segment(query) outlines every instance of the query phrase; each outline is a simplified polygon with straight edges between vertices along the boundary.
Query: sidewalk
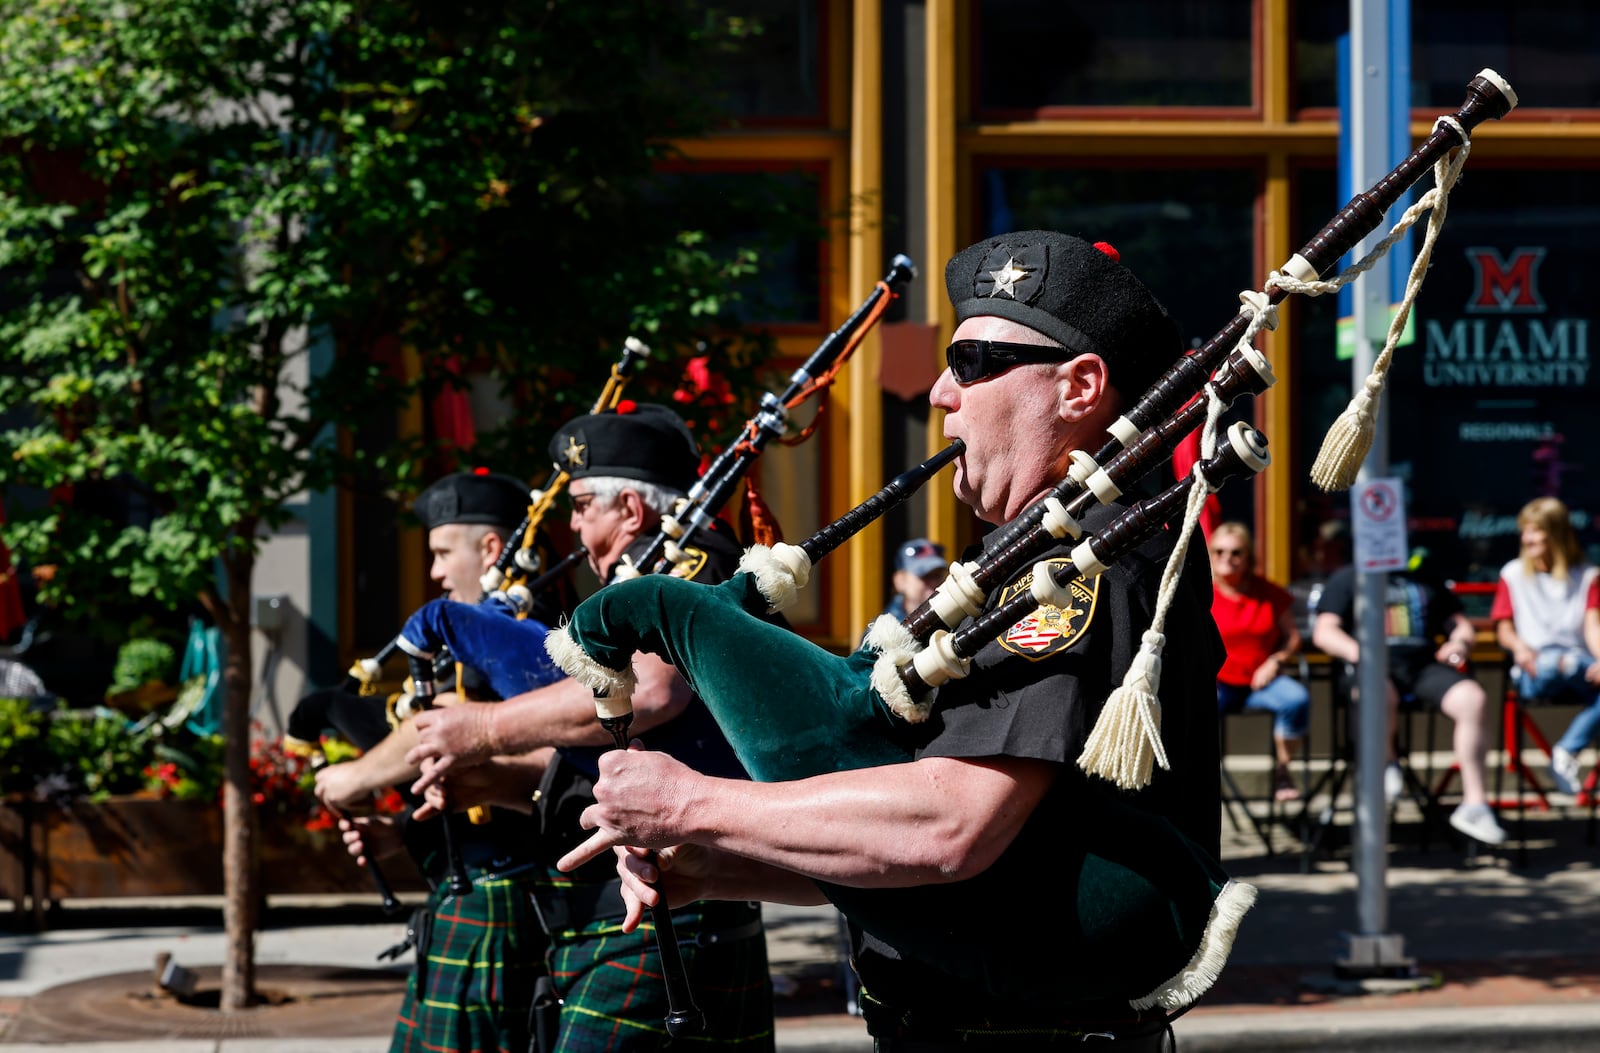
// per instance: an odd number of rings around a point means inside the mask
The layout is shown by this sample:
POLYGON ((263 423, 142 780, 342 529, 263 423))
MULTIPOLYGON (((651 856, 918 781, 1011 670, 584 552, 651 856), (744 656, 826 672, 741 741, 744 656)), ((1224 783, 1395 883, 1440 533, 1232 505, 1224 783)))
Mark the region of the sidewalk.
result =
MULTIPOLYGON (((1265 857, 1258 840, 1226 829, 1224 854, 1233 875, 1260 888, 1258 904, 1245 920, 1229 966, 1215 988, 1175 1026, 1183 1053, 1223 1050, 1522 1049, 1594 1049, 1600 1028, 1600 849, 1586 843, 1584 812, 1559 808, 1547 816, 1530 813, 1527 867, 1517 867, 1514 846, 1469 853, 1441 824, 1427 853, 1420 850, 1415 812, 1400 811, 1388 868, 1387 932, 1399 936, 1423 983, 1341 982, 1333 969, 1357 920, 1357 883, 1348 863, 1347 826, 1334 827, 1331 848, 1302 870, 1298 852, 1265 857)), ((203 903, 185 910, 71 906, 57 928, 38 934, 0 934, 0 1046, 57 1053, 265 1053, 312 1048, 340 1053, 382 1053, 407 964, 383 968, 373 957, 399 937, 399 926, 360 904, 277 904, 256 946, 264 987, 303 991, 309 1030, 257 1034, 246 1019, 189 1008, 211 1021, 209 1032, 180 1027, 150 1035, 147 1008, 141 1000, 157 950, 168 950, 180 964, 201 968, 221 960, 216 908, 203 903), (76 985, 93 995, 97 977, 105 1013, 68 997, 76 985)), ((779 998, 778 1047, 790 1053, 864 1053, 872 1048, 860 1020, 845 1015, 836 917, 830 909, 768 908, 769 950, 779 998)))

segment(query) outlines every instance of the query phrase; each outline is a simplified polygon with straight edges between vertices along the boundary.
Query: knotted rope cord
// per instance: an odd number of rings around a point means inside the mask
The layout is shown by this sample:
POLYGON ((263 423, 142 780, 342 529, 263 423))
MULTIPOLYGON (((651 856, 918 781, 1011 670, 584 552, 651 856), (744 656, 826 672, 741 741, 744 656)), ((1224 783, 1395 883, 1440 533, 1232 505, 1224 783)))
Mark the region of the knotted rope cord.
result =
MULTIPOLYGON (((1187 548, 1212 488, 1201 470, 1201 463, 1215 456, 1219 420, 1226 405, 1209 382, 1204 388, 1208 411, 1201 432, 1201 456, 1192 469, 1194 484, 1189 491, 1182 527, 1165 567, 1150 628, 1143 633, 1140 649, 1120 686, 1110 694, 1077 762, 1086 773, 1104 777, 1124 789, 1138 789, 1150 783, 1153 763, 1171 769, 1160 735, 1161 719, 1159 697, 1161 655, 1166 639, 1163 631, 1166 615, 1177 593, 1187 548)), ((1255 312, 1248 298, 1244 309, 1253 311, 1251 326, 1266 318, 1267 312, 1255 312)), ((1254 334, 1248 330, 1244 341, 1254 334)))
MULTIPOLYGON (((1348 489, 1371 444, 1375 421, 1375 400, 1380 396, 1394 350, 1422 284, 1447 210, 1447 200, 1470 151, 1470 141, 1454 117, 1441 116, 1435 124, 1453 128, 1463 143, 1435 165, 1435 185, 1406 210, 1391 230, 1371 252, 1329 281, 1302 281, 1274 271, 1262 292, 1250 290, 1240 293, 1241 309, 1252 316, 1239 345, 1248 345, 1262 328, 1277 328, 1276 309, 1266 292, 1274 287, 1313 296, 1335 291, 1369 270, 1417 222, 1423 212, 1430 212, 1424 240, 1410 271, 1405 295, 1390 326, 1384 347, 1362 389, 1327 434, 1313 470, 1313 481, 1324 490, 1348 489)), ((1148 786, 1154 764, 1170 768, 1160 736, 1159 684, 1166 614, 1174 597, 1189 542, 1211 490, 1197 463, 1180 533, 1166 565, 1151 626, 1141 637, 1141 647, 1122 683, 1107 700, 1077 762, 1085 772, 1107 778, 1126 790, 1148 786)), ((1212 386, 1206 385, 1207 415, 1201 434, 1201 461, 1215 456, 1218 422, 1224 406, 1212 386)))
POLYGON ((1452 127, 1463 143, 1435 164, 1435 185, 1405 211, 1389 234, 1366 256, 1331 280, 1304 282, 1275 271, 1267 285, 1313 296, 1335 291, 1372 267, 1412 227, 1424 211, 1431 211, 1423 241, 1410 270, 1404 296, 1390 324, 1384 345, 1361 389, 1329 429, 1310 472, 1313 483, 1327 492, 1346 490, 1354 483, 1358 470, 1370 450, 1376 427, 1377 401, 1381 396, 1393 355, 1425 276, 1446 214, 1448 197, 1470 152, 1471 142, 1454 117, 1440 116, 1434 125, 1452 127))

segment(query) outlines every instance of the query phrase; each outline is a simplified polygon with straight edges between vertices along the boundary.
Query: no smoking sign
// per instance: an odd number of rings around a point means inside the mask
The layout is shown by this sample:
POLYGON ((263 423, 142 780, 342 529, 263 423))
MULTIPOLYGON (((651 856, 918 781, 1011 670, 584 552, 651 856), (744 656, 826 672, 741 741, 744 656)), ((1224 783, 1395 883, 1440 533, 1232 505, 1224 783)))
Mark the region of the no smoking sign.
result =
POLYGON ((1363 571, 1385 571, 1405 568, 1409 553, 1402 481, 1395 478, 1382 478, 1356 484, 1351 493, 1356 565, 1363 571))

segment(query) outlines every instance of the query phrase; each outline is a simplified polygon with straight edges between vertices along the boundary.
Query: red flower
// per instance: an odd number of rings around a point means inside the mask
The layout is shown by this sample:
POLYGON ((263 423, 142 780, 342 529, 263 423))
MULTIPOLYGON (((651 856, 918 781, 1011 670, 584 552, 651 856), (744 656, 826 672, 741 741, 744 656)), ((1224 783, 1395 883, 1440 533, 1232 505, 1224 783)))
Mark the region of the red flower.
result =
POLYGON ((674 400, 680 403, 703 405, 727 405, 735 400, 727 379, 713 372, 710 366, 709 356, 699 356, 686 361, 683 382, 673 395, 674 400))

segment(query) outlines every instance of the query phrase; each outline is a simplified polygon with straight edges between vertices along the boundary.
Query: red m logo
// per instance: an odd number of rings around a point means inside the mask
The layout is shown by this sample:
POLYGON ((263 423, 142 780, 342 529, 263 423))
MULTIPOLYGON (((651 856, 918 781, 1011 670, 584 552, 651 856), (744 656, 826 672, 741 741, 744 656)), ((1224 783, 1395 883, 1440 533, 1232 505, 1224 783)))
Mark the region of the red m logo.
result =
POLYGON ((1508 260, 1503 258, 1497 249, 1490 247, 1469 247, 1465 252, 1475 271, 1474 291, 1466 306, 1468 312, 1542 312, 1547 308, 1538 291, 1537 272, 1547 250, 1543 248, 1519 248, 1514 250, 1508 260))

